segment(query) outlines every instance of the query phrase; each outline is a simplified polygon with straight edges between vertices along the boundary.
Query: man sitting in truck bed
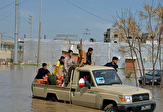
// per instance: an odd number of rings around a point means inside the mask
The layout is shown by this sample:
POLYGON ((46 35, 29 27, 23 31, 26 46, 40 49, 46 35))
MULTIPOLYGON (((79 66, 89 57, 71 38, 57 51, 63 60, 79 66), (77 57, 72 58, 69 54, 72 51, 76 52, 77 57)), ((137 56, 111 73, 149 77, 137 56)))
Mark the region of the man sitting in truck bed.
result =
POLYGON ((46 63, 42 63, 42 68, 39 69, 37 74, 35 78, 36 79, 43 79, 43 76, 47 75, 49 75, 47 74, 51 72, 47 69, 47 64, 46 63))

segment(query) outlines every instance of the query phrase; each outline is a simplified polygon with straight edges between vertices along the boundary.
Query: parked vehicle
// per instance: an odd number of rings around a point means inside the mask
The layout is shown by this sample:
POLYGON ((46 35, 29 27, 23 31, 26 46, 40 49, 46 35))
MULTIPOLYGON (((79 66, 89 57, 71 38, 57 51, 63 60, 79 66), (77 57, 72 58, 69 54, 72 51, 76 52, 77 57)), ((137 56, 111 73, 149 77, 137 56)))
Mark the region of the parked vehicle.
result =
POLYGON ((141 88, 131 86, 127 85, 124 85, 114 69, 110 67, 100 66, 85 66, 80 68, 79 72, 76 68, 71 74, 70 82, 67 87, 63 87, 55 85, 37 84, 36 85, 35 80, 32 84, 33 97, 40 97, 48 99, 52 99, 55 101, 60 101, 69 102, 73 104, 104 110, 106 112, 152 112, 155 110, 156 104, 154 100, 152 98, 152 94, 149 90, 141 88), (83 87, 79 87, 79 81, 81 78, 85 78, 85 86, 83 87))
MULTIPOLYGON (((163 70, 155 70, 155 73, 154 84, 159 85, 160 85, 161 81, 161 73, 163 73, 163 70)), ((153 70, 149 71, 149 72, 145 74, 145 83, 148 84, 152 84, 153 76, 153 70)), ((142 80, 140 76, 139 81, 139 83, 142 84, 142 80)))

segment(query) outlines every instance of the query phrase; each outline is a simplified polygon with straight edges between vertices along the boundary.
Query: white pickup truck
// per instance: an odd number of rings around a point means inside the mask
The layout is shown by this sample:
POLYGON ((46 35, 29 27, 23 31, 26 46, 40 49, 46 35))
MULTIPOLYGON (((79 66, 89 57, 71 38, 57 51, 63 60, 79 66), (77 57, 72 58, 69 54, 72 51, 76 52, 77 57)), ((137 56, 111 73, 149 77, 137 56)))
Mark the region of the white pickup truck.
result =
POLYGON ((153 112, 155 109, 156 105, 155 101, 153 101, 151 92, 149 90, 131 86, 127 85, 124 85, 119 77, 113 68, 102 66, 85 66, 80 68, 80 72, 76 69, 72 71, 70 79, 70 82, 67 87, 63 87, 55 85, 37 84, 36 85, 35 80, 32 84, 33 97, 51 98, 56 101, 60 100, 63 101, 69 102, 73 104, 99 109, 103 110, 107 112, 153 112), (79 79, 82 77, 88 76, 87 75, 91 76, 89 80, 85 82, 85 87, 79 87, 79 79))

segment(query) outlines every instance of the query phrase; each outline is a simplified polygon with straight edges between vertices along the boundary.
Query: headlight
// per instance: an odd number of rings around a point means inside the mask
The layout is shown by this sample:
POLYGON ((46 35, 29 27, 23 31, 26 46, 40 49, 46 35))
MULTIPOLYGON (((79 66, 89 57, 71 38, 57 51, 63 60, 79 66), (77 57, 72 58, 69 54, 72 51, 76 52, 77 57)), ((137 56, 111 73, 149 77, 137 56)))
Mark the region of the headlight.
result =
MULTIPOLYGON (((155 82, 157 82, 156 78, 154 81, 155 82)), ((153 81, 152 79, 151 82, 153 81)))
POLYGON ((149 100, 152 100, 152 93, 149 93, 149 100))
POLYGON ((123 102, 128 102, 126 103, 132 102, 132 96, 119 96, 119 99, 123 102))

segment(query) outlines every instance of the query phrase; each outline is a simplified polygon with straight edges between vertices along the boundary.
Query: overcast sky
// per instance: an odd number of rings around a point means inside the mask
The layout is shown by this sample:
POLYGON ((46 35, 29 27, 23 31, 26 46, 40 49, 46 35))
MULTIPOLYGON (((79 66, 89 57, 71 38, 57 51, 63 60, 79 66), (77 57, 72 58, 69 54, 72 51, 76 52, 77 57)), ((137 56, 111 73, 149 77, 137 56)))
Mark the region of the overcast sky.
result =
MULTIPOLYGON (((81 39, 85 40, 87 36, 83 34, 86 33, 86 28, 88 28, 90 33, 89 38, 93 38, 97 41, 103 41, 103 34, 107 29, 112 27, 113 21, 114 21, 112 17, 116 17, 117 13, 121 14, 121 10, 125 8, 130 8, 132 13, 134 13, 138 11, 143 10, 143 7, 144 3, 151 3, 152 0, 42 0, 42 17, 41 38, 43 38, 45 34, 48 40, 49 39, 53 39, 55 38, 57 34, 76 35, 78 35, 79 39, 83 38, 81 39)), ((34 38, 38 39, 39 29, 40 4, 41 0, 19 0, 19 38, 23 38, 25 33, 26 34, 26 38, 30 38, 30 24, 29 15, 33 16, 33 38, 34 38)), ((15 23, 15 0, 0 0, 0 32, 4 34, 3 35, 2 40, 9 38, 13 39, 14 37, 15 23)), ((155 5, 159 3, 163 4, 163 0, 153 0, 155 5)))

